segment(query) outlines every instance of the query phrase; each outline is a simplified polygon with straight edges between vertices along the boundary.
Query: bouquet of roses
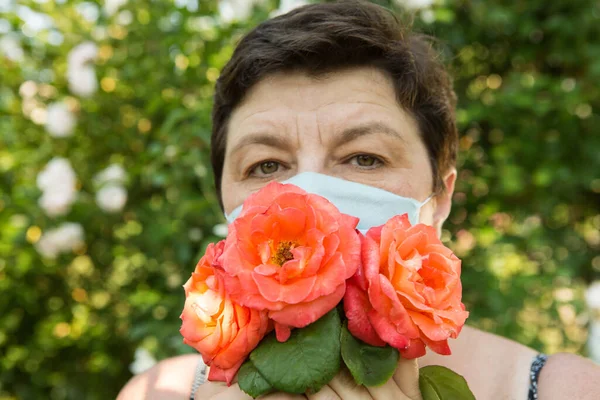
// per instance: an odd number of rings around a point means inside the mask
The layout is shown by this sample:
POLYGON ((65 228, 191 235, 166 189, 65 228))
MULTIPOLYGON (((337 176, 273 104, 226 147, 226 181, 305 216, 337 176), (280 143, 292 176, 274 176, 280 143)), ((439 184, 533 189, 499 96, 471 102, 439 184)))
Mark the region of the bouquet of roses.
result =
MULTIPOLYGON (((186 302, 181 317, 184 342, 199 351, 210 369, 208 380, 232 383, 236 375, 240 388, 254 398, 275 390, 291 393, 314 393, 329 382, 345 363, 357 384, 373 386, 384 384, 394 373, 399 357, 416 358, 424 355, 427 347, 439 354, 450 354, 448 339, 457 337, 468 315, 461 301, 460 260, 440 242, 433 227, 421 224, 411 225, 406 215, 396 216, 383 225, 369 229, 364 235, 356 229, 358 219, 342 213, 326 199, 293 185, 273 182, 247 199, 238 218, 230 225, 227 238, 219 243, 211 243, 185 285, 186 302)), ((423 399, 474 399, 463 377, 443 367, 421 367, 419 381, 423 399)))

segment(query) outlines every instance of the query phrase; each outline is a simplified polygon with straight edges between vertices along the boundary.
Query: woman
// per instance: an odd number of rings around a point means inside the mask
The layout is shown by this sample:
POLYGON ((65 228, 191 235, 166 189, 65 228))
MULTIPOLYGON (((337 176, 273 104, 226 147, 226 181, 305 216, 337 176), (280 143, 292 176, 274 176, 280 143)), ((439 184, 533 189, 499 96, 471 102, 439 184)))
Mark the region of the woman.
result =
MULTIPOLYGON (((322 174, 378 188, 422 202, 433 195, 421 208, 419 220, 440 230, 449 213, 456 175, 457 134, 454 115, 455 99, 450 80, 424 37, 404 30, 393 16, 383 8, 366 2, 345 2, 306 6, 261 24, 242 40, 217 82, 213 115, 212 161, 216 185, 224 212, 228 215, 251 194, 273 180, 283 181, 305 172, 322 174)), ((522 345, 466 326, 459 337, 451 343, 452 356, 440 356, 431 352, 419 360, 419 366, 434 364, 446 366, 464 376, 478 399, 600 399, 600 368, 576 355, 558 354, 546 357, 522 345)), ((247 398, 236 385, 227 387, 219 383, 204 383, 190 394, 193 381, 203 376, 198 355, 187 355, 163 361, 146 373, 135 377, 120 393, 122 399, 158 398, 237 399, 247 398)), ((304 396, 268 395, 267 399, 420 399, 417 363, 413 361, 401 361, 393 378, 381 388, 356 387, 343 372, 317 394, 304 396)))

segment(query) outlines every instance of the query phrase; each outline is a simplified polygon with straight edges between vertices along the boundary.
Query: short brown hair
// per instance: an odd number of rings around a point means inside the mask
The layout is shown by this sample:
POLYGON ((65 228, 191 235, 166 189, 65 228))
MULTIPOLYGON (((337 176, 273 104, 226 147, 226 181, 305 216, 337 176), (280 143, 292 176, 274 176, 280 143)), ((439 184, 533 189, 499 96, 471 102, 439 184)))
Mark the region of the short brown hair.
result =
POLYGON ((261 23, 241 40, 216 83, 212 120, 211 159, 217 192, 222 207, 221 184, 226 145, 228 120, 235 107, 239 105, 250 88, 268 75, 284 71, 300 71, 316 76, 349 67, 372 66, 380 69, 392 79, 398 102, 416 119, 430 158, 433 173, 434 191, 444 190, 442 175, 456 164, 458 138, 455 120, 455 109, 456 99, 451 80, 433 48, 431 37, 410 32, 389 10, 366 1, 351 0, 332 3, 306 5, 285 14, 261 23))

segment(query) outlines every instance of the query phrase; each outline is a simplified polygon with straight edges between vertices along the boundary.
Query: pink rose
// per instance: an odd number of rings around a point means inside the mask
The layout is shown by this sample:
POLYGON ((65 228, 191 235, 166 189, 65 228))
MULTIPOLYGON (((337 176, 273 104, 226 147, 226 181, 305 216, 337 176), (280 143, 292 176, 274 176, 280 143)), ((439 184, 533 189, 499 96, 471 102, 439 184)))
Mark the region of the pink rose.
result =
POLYGON ((219 258, 223 252, 224 240, 215 245, 211 243, 208 247, 206 253, 198 263, 194 272, 184 286, 186 297, 185 305, 181 316, 182 324, 180 331, 184 338, 184 342, 200 352, 205 363, 210 366, 209 380, 216 381, 225 381, 229 385, 243 362, 251 351, 258 345, 269 329, 269 324, 267 313, 239 305, 226 294, 223 282, 224 273, 219 266, 219 258))
POLYGON ((451 354, 447 339, 457 337, 468 315, 461 301, 462 287, 460 279, 461 261, 446 247, 440 242, 433 227, 420 224, 411 227, 407 214, 390 219, 385 225, 370 229, 362 239, 362 265, 350 281, 343 301, 350 332, 356 337, 371 345, 380 346, 387 344, 399 349, 404 358, 415 358, 425 355, 425 345, 440 354, 451 354))
POLYGON ((269 317, 274 321, 278 341, 287 341, 292 327, 301 328, 315 321, 335 307, 341 300, 346 290, 346 280, 354 274, 360 261, 360 240, 355 228, 359 219, 342 214, 324 197, 310 194, 293 185, 273 182, 246 200, 241 214, 230 226, 221 264, 226 272, 225 284, 232 299, 242 305, 259 310, 268 310, 269 317))

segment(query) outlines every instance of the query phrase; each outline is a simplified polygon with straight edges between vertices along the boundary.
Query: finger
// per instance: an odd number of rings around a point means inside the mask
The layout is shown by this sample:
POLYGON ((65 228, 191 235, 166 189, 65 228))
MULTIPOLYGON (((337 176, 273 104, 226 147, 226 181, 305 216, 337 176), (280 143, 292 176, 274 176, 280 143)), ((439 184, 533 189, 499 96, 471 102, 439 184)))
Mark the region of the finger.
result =
POLYGON ((224 382, 215 382, 207 381, 199 386, 194 395, 194 399, 199 400, 207 399, 211 399, 215 396, 229 389, 224 382))
POLYGON ((311 394, 307 394, 307 398, 310 400, 341 400, 340 396, 338 396, 336 392, 330 387, 326 385, 322 388, 317 393, 311 394))
POLYGON ((384 400, 388 399, 401 400, 411 400, 398 386, 394 380, 391 378, 382 385, 378 386, 366 387, 371 397, 375 400, 384 400))
MULTIPOLYGON (((252 398, 240 389, 238 384, 234 384, 223 390, 224 385, 220 385, 221 391, 214 394, 212 397, 208 396, 204 397, 204 393, 200 394, 198 391, 195 397, 196 400, 204 400, 208 399, 213 400, 252 400, 252 398)), ((302 395, 294 395, 282 393, 272 393, 258 398, 261 400, 306 400, 306 397, 302 395)))
MULTIPOLYGON (((209 395, 200 394, 200 388, 196 393, 195 399, 198 400, 210 399, 211 400, 252 400, 252 398, 240 389, 238 384, 234 384, 228 387, 224 384, 220 383, 219 385, 215 384, 215 387, 220 386, 221 391, 211 396, 209 395)), ((201 385, 201 387, 205 385, 201 385)))
POLYGON ((333 379, 328 385, 329 387, 333 389, 338 396, 342 399, 365 400, 373 400, 366 388, 361 385, 357 385, 348 371, 344 367, 333 379))
POLYGON ((393 376, 393 380, 404 394, 413 400, 422 400, 419 385, 419 367, 416 359, 408 359, 400 358, 397 368, 393 376))

